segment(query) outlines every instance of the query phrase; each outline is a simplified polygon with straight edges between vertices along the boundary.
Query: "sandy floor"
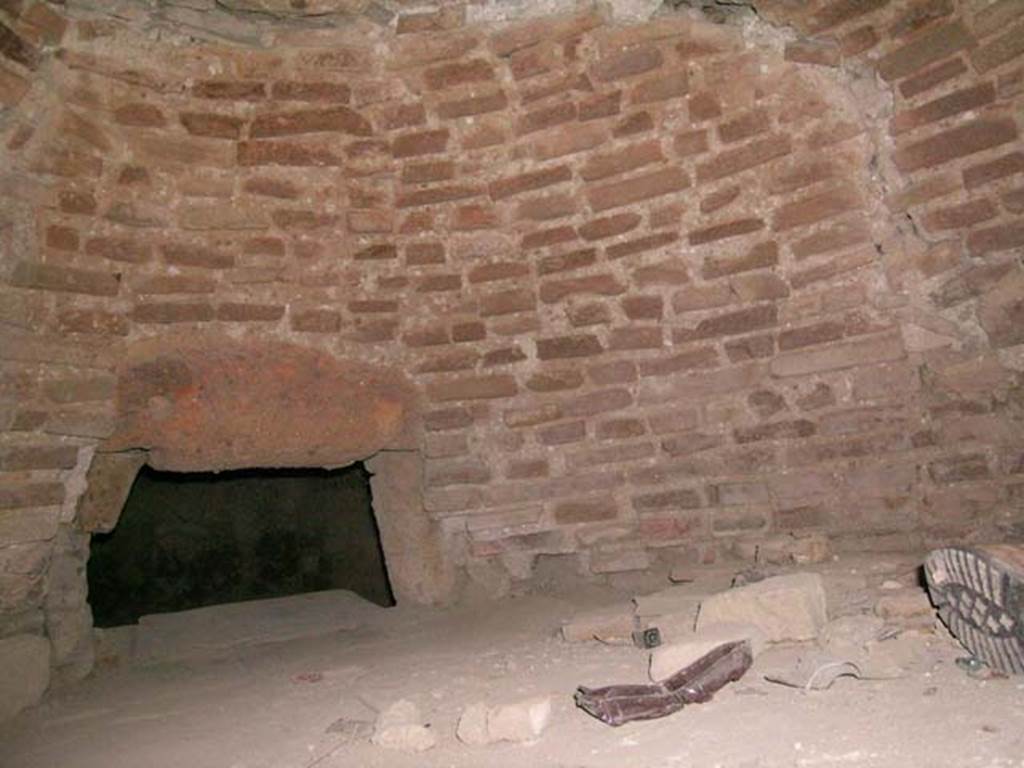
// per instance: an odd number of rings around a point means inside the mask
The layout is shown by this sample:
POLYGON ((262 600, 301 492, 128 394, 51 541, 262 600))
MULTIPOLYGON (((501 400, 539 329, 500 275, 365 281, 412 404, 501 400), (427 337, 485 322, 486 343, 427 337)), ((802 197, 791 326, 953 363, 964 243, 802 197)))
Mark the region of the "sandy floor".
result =
MULTIPOLYGON (((942 631, 906 631, 898 639, 903 677, 879 682, 840 678, 829 690, 806 693, 764 681, 763 672, 784 649, 768 650, 742 680, 722 690, 713 701, 658 720, 609 728, 573 707, 575 685, 646 681, 647 654, 631 647, 561 641, 557 628, 580 607, 621 602, 630 595, 621 589, 575 591, 572 596, 528 595, 488 605, 467 606, 443 611, 399 608, 375 611, 356 628, 322 636, 240 649, 223 658, 101 670, 86 682, 58 691, 41 706, 0 727, 0 766, 7 768, 286 768, 360 766, 559 766, 565 768, 692 766, 754 767, 827 766, 945 767, 1024 766, 1024 678, 979 680, 968 677, 954 662, 963 653, 942 631), (468 747, 455 740, 455 724, 463 707, 478 700, 493 704, 535 694, 553 694, 555 703, 550 726, 537 743, 468 747), (403 697, 417 703, 438 735, 437 747, 414 756, 373 746, 366 740, 376 711, 403 697)), ((906 573, 905 563, 840 561, 825 567, 832 613, 855 613, 869 607, 888 573, 906 573)))

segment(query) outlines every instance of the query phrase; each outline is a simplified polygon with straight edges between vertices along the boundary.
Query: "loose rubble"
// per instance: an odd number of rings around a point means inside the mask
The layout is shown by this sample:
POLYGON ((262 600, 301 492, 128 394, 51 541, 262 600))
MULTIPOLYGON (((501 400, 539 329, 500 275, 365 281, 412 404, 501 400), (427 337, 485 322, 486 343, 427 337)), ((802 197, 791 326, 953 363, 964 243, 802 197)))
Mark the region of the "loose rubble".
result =
POLYGON ((408 752, 421 752, 433 748, 437 742, 436 734, 425 724, 418 708, 413 702, 403 699, 394 703, 380 713, 376 722, 374 732, 371 738, 372 743, 382 747, 408 752))
POLYGON ((825 593, 820 575, 809 573, 773 577, 711 596, 701 603, 697 624, 698 631, 713 624, 740 622, 754 624, 763 632, 770 643, 813 640, 818 638, 827 621, 825 593))

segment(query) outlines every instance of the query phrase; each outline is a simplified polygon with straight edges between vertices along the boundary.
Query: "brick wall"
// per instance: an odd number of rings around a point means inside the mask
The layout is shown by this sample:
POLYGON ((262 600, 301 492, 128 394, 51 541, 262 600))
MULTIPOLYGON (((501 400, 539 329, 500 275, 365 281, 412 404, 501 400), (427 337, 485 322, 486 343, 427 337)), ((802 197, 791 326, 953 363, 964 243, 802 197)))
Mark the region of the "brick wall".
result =
POLYGON ((412 378, 423 399, 424 506, 443 527, 454 560, 495 565, 523 579, 537 554, 575 554, 591 573, 719 558, 740 538, 825 530, 843 547, 903 547, 962 537, 1003 536, 1019 520, 1024 493, 1020 382, 1022 323, 1024 3, 762 1, 763 22, 744 28, 671 15, 628 26, 595 11, 502 24, 473 25, 463 7, 349 18, 336 28, 267 31, 261 47, 149 37, 130 23, 99 18, 66 20, 42 3, 3 2, 0 77, 4 153, 0 381, 0 541, 4 633, 39 618, 54 536, 74 530, 74 506, 92 450, 113 428, 114 365, 123 346, 138 339, 202 329, 236 337, 292 340, 349 359, 396 367, 412 378))

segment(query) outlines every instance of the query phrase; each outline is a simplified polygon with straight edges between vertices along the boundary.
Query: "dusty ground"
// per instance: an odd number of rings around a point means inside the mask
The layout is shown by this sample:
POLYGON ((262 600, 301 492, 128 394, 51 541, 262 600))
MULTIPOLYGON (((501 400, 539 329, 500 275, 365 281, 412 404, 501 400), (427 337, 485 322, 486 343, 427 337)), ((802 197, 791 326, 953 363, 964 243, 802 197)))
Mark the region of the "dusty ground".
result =
MULTIPOLYGON (((634 648, 596 643, 569 644, 556 637, 560 623, 580 608, 623 601, 637 585, 620 584, 620 590, 578 590, 570 596, 528 595, 491 604, 436 611, 409 608, 379 609, 360 617, 359 626, 321 636, 242 648, 222 657, 102 669, 89 680, 56 693, 41 706, 0 727, 0 764, 6 768, 173 768, 339 768, 343 766, 556 766, 567 768, 691 766, 759 768, 801 766, 862 766, 954 768, 1024 766, 1024 679, 971 679, 954 664, 962 652, 942 631, 904 631, 895 641, 903 677, 875 682, 841 678, 829 690, 807 693, 766 682, 761 675, 785 649, 768 650, 742 680, 721 691, 710 704, 693 706, 665 719, 609 728, 573 707, 575 685, 646 681, 647 654, 634 648), (453 736, 462 707, 481 699, 492 705, 523 696, 551 693, 555 702, 551 724, 537 743, 466 747, 453 736), (366 740, 375 711, 402 697, 416 701, 438 735, 438 745, 429 752, 411 755, 375 747, 366 740)), ((893 576, 907 580, 909 559, 839 561, 823 566, 833 615, 869 611, 882 581, 893 576)), ((707 575, 708 588, 717 588, 726 574, 707 575)))

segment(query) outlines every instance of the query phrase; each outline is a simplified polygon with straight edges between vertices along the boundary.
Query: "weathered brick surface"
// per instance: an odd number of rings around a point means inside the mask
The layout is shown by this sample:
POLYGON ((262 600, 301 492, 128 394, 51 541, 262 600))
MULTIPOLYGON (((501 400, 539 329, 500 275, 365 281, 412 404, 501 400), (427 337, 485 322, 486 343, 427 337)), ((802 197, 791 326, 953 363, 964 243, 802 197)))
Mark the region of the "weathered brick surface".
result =
POLYGON ((603 529, 613 527, 624 551, 684 546, 712 557, 745 531, 820 528, 847 536, 855 527, 940 529, 957 521, 956 500, 978 509, 967 488, 992 485, 997 502, 1010 494, 1000 455, 1024 449, 1012 429, 1021 375, 989 352, 1021 345, 1020 252, 1024 247, 1024 162, 1020 144, 1022 13, 1008 0, 969 9, 963 4, 764 0, 758 11, 778 15, 801 35, 784 46, 748 45, 734 29, 666 15, 638 26, 613 23, 599 10, 476 27, 454 6, 402 12, 394 26, 359 27, 361 39, 276 45, 272 53, 194 43, 188 56, 158 40, 127 61, 116 39, 64 34, 48 21, 32 36, 4 37, 0 103, 11 108, 0 151, 19 183, 0 181, 1 208, 17 226, 0 230, 3 245, 0 360, 39 367, 16 389, 0 463, 5 472, 66 471, 75 456, 37 436, 69 433, 88 443, 110 432, 106 385, 68 384, 102 379, 113 344, 170 333, 292 339, 342 358, 374 361, 404 372, 422 402, 422 420, 402 448, 419 447, 425 462, 425 504, 470 557, 599 548, 603 529), (832 514, 890 481, 864 467, 879 454, 920 470, 895 501, 871 503, 856 522, 832 514), (845 81, 848 70, 894 105, 887 124, 874 126, 845 81), (40 87, 69 97, 52 116, 19 112, 40 87), (70 362, 87 365, 97 375, 52 371, 70 362), (61 66, 41 66, 56 47, 59 34, 61 66))

